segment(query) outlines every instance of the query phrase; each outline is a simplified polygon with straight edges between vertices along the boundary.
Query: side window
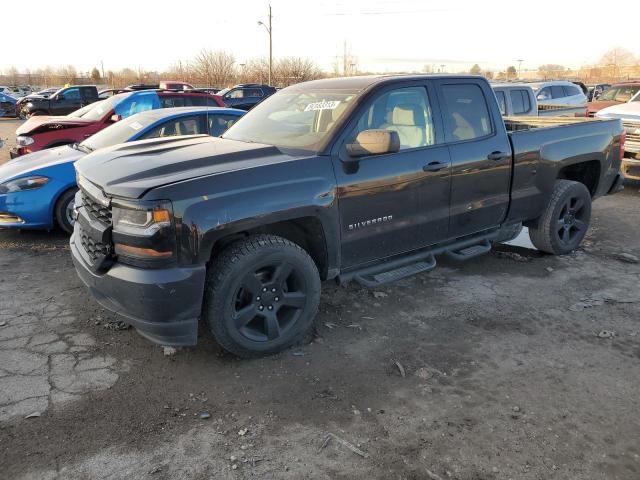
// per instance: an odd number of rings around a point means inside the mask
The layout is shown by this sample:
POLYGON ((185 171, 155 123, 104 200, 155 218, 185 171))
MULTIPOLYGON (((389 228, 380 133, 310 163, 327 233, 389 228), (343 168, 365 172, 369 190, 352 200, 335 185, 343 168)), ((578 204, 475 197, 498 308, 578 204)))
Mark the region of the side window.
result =
POLYGON ((582 90, 577 87, 567 86, 562 87, 564 88, 565 96, 573 96, 578 95, 582 93, 582 90))
POLYGON ((207 120, 208 126, 208 131, 209 135, 216 137, 221 135, 237 121, 241 117, 230 115, 213 114, 208 116, 207 120))
POLYGON ((65 90, 63 93, 65 100, 72 101, 79 101, 80 99, 80 92, 79 88, 72 88, 65 90))
POLYGON ((492 133, 491 119, 482 89, 477 84, 454 84, 452 85, 443 85, 442 90, 446 106, 444 112, 447 141, 463 141, 486 136, 492 133))
POLYGON ((206 104, 206 100, 204 97, 198 96, 187 96, 189 97, 185 97, 189 106, 205 106, 206 104))
POLYGON ((538 100, 548 100, 552 98, 551 96, 551 92, 550 87, 545 87, 538 92, 537 97, 538 100))
POLYGON ((262 90, 258 88, 249 88, 244 91, 244 97, 260 98, 264 95, 263 94, 262 90))
POLYGON ((233 90, 227 93, 226 97, 229 98, 235 99, 244 98, 244 93, 242 89, 235 89, 237 90, 233 90))
POLYGON ((506 101, 505 92, 503 91, 495 91, 496 98, 499 106, 500 111, 502 115, 506 115, 506 101))
POLYGON ((528 92, 525 90, 511 90, 510 95, 514 114, 520 114, 528 112, 530 110, 531 106, 528 92))
POLYGON ((168 95, 170 96, 162 97, 163 104, 163 108, 181 107, 185 107, 185 102, 184 97, 176 95, 168 95))
POLYGON ((219 106, 217 102, 216 102, 214 98, 207 97, 205 100, 206 100, 206 106, 218 107, 219 106))
POLYGON ((561 86, 555 85, 557 86, 551 86, 551 95, 553 99, 563 98, 566 96, 563 87, 561 86))
POLYGON ((86 100, 92 100, 96 98, 96 92, 93 88, 83 87, 85 88, 81 88, 81 94, 83 99, 86 100))
POLYGON ((155 127, 140 137, 140 139, 144 139, 185 135, 201 134, 201 126, 200 117, 196 115, 192 116, 179 118, 166 121, 155 127))
POLYGON ((362 131, 370 129, 385 129, 397 132, 400 139, 400 150, 422 147, 435 144, 435 136, 433 123, 432 112, 425 87, 410 87, 393 90, 383 94, 375 99, 359 120, 353 139, 362 131))

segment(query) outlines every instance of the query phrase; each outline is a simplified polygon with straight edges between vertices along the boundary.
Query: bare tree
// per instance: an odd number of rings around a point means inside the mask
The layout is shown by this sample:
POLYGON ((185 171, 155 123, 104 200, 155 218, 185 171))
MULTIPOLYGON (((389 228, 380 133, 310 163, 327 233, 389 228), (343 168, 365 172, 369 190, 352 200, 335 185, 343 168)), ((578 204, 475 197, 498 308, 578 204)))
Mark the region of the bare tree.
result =
POLYGON ((601 58, 598 63, 599 65, 603 65, 607 66, 610 65, 615 67, 623 65, 630 65, 636 63, 636 58, 634 54, 629 50, 622 47, 617 46, 608 50, 601 58))
POLYGON ((208 86, 219 86, 223 87, 233 80, 235 75, 235 58, 232 54, 222 51, 213 51, 205 49, 198 54, 193 63, 194 69, 200 81, 208 86))
POLYGON ((538 70, 539 73, 545 80, 551 78, 556 78, 560 77, 563 72, 565 71, 565 67, 561 65, 557 64, 544 64, 539 67, 538 70))
POLYGON ((75 66, 69 64, 69 65, 64 66, 57 69, 56 73, 59 78, 63 82, 61 83, 66 83, 73 84, 78 75, 75 66))
POLYGON ((316 79, 322 77, 322 73, 320 69, 312 60, 300 57, 287 57, 279 60, 276 64, 275 73, 277 83, 282 86, 287 86, 296 83, 316 79))
POLYGON ((509 66, 506 71, 507 76, 508 80, 510 78, 516 78, 517 76, 517 71, 515 67, 516 66, 509 66))
POLYGON ((94 82, 94 83, 98 84, 100 82, 101 78, 99 70, 95 67, 94 67, 91 72, 91 77, 94 82))
MULTIPOLYGON (((266 58, 249 59, 240 69, 239 76, 240 81, 244 83, 259 83, 263 84, 268 78, 268 59, 266 58)), ((277 66, 276 71, 274 77, 277 76, 277 66)))
POLYGON ((478 64, 474 64, 469 71, 470 74, 475 75, 480 75, 482 71, 480 66, 478 64))

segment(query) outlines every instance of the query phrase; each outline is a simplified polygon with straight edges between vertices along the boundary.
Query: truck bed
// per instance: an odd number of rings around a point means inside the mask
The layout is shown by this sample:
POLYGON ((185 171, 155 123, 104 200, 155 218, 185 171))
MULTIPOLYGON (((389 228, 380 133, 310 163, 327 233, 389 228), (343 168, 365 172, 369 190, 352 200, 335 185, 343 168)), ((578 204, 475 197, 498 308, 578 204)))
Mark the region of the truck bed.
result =
POLYGON ((564 117, 558 116, 550 117, 528 116, 508 116, 503 119, 508 132, 512 132, 526 130, 572 125, 586 123, 594 123, 606 121, 603 119, 588 117, 564 117))
POLYGON ((606 194, 620 169, 620 141, 621 125, 619 120, 581 117, 505 117, 504 121, 512 147, 513 154, 512 201, 508 220, 535 218, 544 210, 556 178, 570 178, 570 166, 575 163, 583 163, 587 161, 593 164, 594 185, 591 193, 594 198, 606 194), (560 174, 563 169, 568 173, 560 174))

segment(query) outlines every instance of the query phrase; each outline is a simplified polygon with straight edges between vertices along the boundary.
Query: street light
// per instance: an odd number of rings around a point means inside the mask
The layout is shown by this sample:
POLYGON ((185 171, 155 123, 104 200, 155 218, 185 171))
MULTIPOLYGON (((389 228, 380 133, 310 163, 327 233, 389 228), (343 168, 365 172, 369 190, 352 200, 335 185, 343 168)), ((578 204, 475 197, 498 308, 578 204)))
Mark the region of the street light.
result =
POLYGON ((521 67, 523 60, 521 59, 519 59, 517 60, 519 64, 518 71, 518 77, 520 80, 521 76, 521 67))
POLYGON ((266 30, 269 35, 269 62, 268 79, 268 83, 271 87, 272 69, 272 20, 271 5, 269 5, 268 26, 261 21, 258 21, 258 25, 262 25, 266 30))

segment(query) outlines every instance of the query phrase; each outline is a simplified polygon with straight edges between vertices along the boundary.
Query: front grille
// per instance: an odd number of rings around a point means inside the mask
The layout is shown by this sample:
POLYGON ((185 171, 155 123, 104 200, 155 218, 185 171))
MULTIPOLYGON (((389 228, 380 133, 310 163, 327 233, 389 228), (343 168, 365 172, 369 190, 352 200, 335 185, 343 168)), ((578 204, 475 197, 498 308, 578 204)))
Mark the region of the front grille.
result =
POLYGON ((109 253, 110 247, 102 243, 96 242, 80 227, 78 233, 80 238, 80 242, 83 248, 89 256, 94 262, 107 256, 109 253))
POLYGON ((626 140, 629 142, 640 142, 640 122, 635 122, 623 121, 623 126, 626 132, 626 140))
POLYGON ((82 203, 88 214, 91 218, 99 221, 105 225, 111 226, 112 222, 112 216, 111 209, 103 205, 96 201, 84 191, 82 191, 82 203))

